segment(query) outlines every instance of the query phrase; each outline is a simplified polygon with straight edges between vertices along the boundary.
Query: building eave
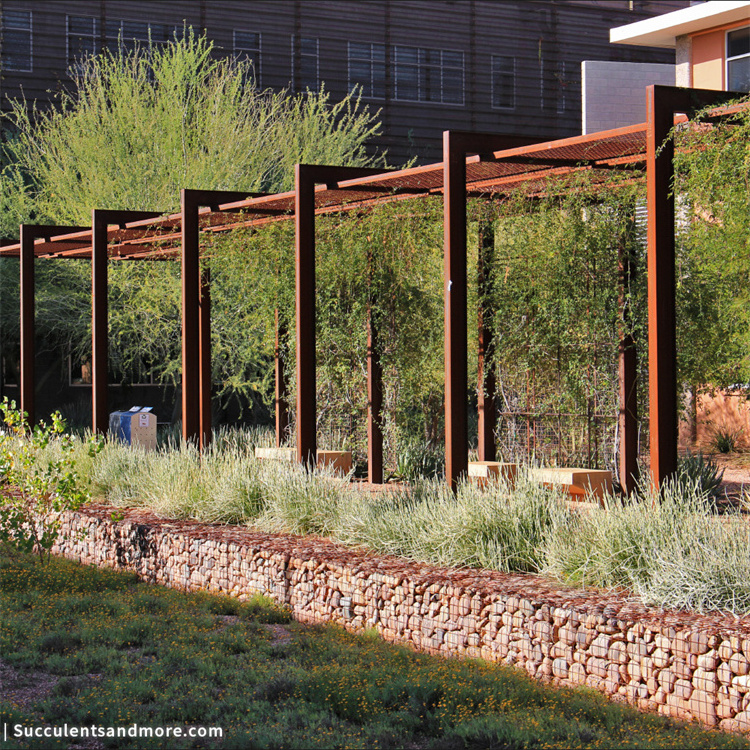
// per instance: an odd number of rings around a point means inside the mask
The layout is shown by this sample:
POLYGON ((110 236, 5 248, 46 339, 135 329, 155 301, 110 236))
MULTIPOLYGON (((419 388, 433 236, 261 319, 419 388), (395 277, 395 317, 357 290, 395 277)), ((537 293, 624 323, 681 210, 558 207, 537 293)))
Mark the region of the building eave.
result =
POLYGON ((746 20, 750 23, 750 0, 708 0, 710 1, 634 23, 610 29, 610 43, 669 48, 675 48, 677 37, 683 36, 746 20))

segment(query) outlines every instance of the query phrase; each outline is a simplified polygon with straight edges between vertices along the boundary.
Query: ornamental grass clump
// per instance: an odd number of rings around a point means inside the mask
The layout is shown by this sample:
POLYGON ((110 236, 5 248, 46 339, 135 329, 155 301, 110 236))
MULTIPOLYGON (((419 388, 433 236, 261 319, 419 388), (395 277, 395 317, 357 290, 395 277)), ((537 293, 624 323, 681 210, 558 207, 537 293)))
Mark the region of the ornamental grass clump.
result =
POLYGON ((501 479, 482 489, 471 483, 463 483, 455 495, 443 481, 423 480, 403 489, 370 498, 360 493, 344 511, 338 538, 349 544, 362 544, 380 551, 449 566, 485 567, 505 571, 539 572, 544 564, 544 542, 553 527, 566 524, 570 512, 556 494, 532 482, 526 473, 522 473, 514 489, 501 479))
POLYGON ((261 514, 264 502, 263 486, 259 479, 258 463, 252 455, 252 447, 239 440, 231 442, 219 442, 214 444, 201 456, 195 447, 184 442, 152 451, 117 443, 108 443, 92 473, 93 492, 96 498, 117 506, 146 506, 158 514, 175 518, 190 518, 211 523, 243 523, 261 514))
POLYGON ((93 500, 120 507, 145 506, 162 517, 237 524, 264 531, 325 536, 342 543, 443 566, 487 568, 507 572, 540 573, 572 585, 624 589, 653 605, 697 611, 724 610, 739 614, 750 612, 750 525, 740 512, 716 514, 714 500, 700 477, 683 474, 657 491, 644 483, 638 499, 628 500, 606 495, 603 508, 566 503, 567 495, 539 484, 522 467, 513 486, 501 479, 482 486, 462 482, 455 495, 443 481, 424 479, 376 493, 363 492, 334 474, 332 468, 308 470, 295 463, 255 459, 254 448, 258 441, 268 442, 266 434, 226 431, 202 454, 184 441, 151 452, 110 441, 97 453, 89 453, 85 440, 71 439, 73 456, 81 455, 78 484, 90 491, 93 500))
POLYGON ((269 461, 260 466, 260 475, 264 493, 264 505, 262 513, 252 521, 252 525, 264 530, 301 534, 311 534, 338 537, 338 531, 341 526, 342 512, 347 505, 356 502, 357 491, 337 480, 331 467, 319 468, 309 471, 297 464, 269 461))
POLYGON ((659 491, 644 486, 642 500, 632 503, 609 497, 604 508, 571 517, 568 527, 558 526, 552 529, 545 546, 546 564, 543 572, 573 584, 622 588, 634 592, 647 603, 665 607, 698 611, 725 610, 737 613, 750 611, 750 524, 738 514, 720 518, 713 514, 711 502, 697 482, 690 485, 682 478, 675 482, 669 482, 659 491))

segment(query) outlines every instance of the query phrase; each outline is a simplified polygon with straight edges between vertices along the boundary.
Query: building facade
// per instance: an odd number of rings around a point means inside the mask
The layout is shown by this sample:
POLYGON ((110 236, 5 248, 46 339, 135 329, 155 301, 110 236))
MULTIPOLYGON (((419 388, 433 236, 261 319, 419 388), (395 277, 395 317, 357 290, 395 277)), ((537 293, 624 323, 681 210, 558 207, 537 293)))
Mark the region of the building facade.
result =
POLYGON ((674 63, 674 50, 609 44, 610 28, 644 20, 687 6, 687 0, 437 0, 219 0, 34 0, 3 0, 0 16, 2 32, 0 106, 7 111, 9 97, 23 96, 41 103, 53 101, 56 92, 71 85, 76 65, 82 56, 122 45, 165 43, 188 27, 202 31, 214 42, 216 53, 251 58, 259 87, 297 91, 324 86, 336 100, 357 85, 364 101, 382 122, 382 133, 376 147, 388 149, 390 162, 398 165, 415 156, 420 162, 441 161, 441 131, 451 129, 497 132, 548 139, 579 134, 581 125, 581 62, 587 60, 651 63, 674 63))
POLYGON ((712 0, 650 19, 646 19, 611 30, 612 43, 674 50, 676 55, 676 85, 697 88, 743 92, 750 92, 750 0, 712 0))

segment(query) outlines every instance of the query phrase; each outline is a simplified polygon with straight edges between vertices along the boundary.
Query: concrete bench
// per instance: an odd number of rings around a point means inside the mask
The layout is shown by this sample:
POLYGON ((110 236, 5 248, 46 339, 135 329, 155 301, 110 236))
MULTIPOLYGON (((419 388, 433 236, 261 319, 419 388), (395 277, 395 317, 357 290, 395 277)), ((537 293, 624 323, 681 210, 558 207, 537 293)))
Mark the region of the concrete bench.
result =
POLYGON ((476 482, 481 486, 486 485, 488 481, 502 478, 512 487, 515 483, 517 472, 517 464, 492 461, 470 461, 468 465, 468 476, 470 481, 476 482))
POLYGON ((260 459, 281 460, 291 462, 295 461, 297 453, 296 448, 280 447, 275 447, 267 448, 255 447, 255 458, 260 459))
POLYGON ((601 500, 605 493, 613 493, 612 475, 611 471, 564 467, 562 468, 540 468, 531 470, 531 476, 536 480, 548 486, 561 488, 565 490, 575 499, 583 499, 588 493, 601 500))
MULTIPOLYGON (((352 470, 352 453, 348 451, 317 450, 317 464, 318 468, 332 466, 336 474, 346 475, 352 470)), ((297 455, 297 448, 289 447, 276 448, 276 447, 267 448, 255 447, 255 457, 258 459, 266 459, 292 462, 296 461, 297 455)))

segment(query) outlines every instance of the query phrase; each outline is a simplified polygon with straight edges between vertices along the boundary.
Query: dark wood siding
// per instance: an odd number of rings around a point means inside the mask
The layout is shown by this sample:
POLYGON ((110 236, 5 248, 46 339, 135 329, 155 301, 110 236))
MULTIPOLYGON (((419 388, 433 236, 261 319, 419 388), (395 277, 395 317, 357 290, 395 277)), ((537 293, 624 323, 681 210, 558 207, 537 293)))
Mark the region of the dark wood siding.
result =
POLYGON ((609 45, 609 28, 687 6, 687 0, 648 2, 621 0, 431 0, 230 0, 69 0, 3 0, 2 9, 33 11, 33 72, 4 71, 1 84, 2 108, 8 110, 6 96, 24 94, 27 100, 50 101, 61 87, 72 84, 66 72, 67 56, 66 20, 68 15, 96 17, 102 35, 108 19, 192 26, 206 31, 220 54, 233 54, 233 31, 260 33, 261 57, 258 67, 260 85, 277 89, 293 86, 292 38, 318 39, 318 77, 335 100, 349 91, 348 44, 352 42, 381 44, 386 47, 385 98, 362 99, 374 112, 379 110, 384 132, 376 146, 387 149, 394 165, 415 156, 422 162, 439 160, 442 130, 463 129, 531 135, 544 139, 578 134, 581 129, 581 61, 594 59, 648 62, 673 62, 672 51, 609 45), (463 104, 396 99, 393 55, 395 47, 456 51, 463 54, 463 104), (513 108, 492 107, 492 55, 515 59, 515 100, 513 108))

